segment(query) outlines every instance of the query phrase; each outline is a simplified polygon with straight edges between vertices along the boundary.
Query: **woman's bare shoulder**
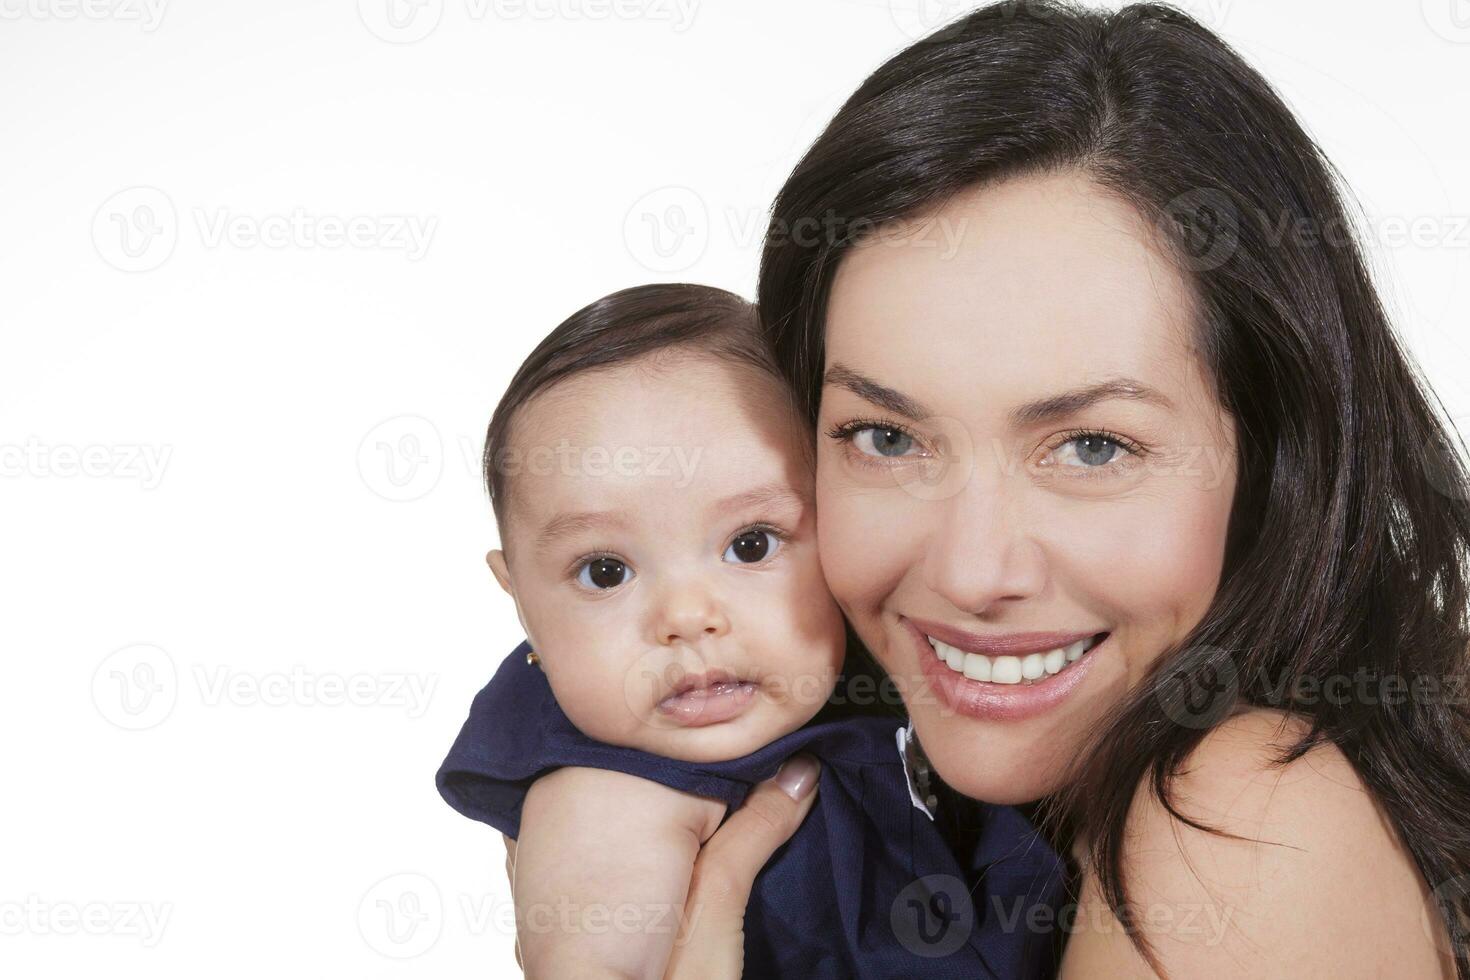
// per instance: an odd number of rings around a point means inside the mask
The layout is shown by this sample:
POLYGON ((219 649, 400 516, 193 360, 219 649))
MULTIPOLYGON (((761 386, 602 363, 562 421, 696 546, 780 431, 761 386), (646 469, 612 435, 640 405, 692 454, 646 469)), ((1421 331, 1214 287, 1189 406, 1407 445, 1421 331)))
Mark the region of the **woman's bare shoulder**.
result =
MULTIPOLYGON (((1446 944, 1424 880, 1387 817, 1342 751, 1329 742, 1282 766, 1275 762, 1310 726, 1302 717, 1271 709, 1253 709, 1225 721, 1203 738, 1174 782, 1171 803, 1185 821, 1169 811, 1146 784, 1139 788, 1129 814, 1122 860, 1124 877, 1138 926, 1169 975, 1219 977, 1377 975, 1434 980, 1455 975, 1440 951, 1446 944), (1240 839, 1199 831, 1187 819, 1235 835, 1240 839)), ((1091 874, 1084 879, 1079 926, 1067 951, 1066 975, 1153 976, 1103 902, 1091 874)))

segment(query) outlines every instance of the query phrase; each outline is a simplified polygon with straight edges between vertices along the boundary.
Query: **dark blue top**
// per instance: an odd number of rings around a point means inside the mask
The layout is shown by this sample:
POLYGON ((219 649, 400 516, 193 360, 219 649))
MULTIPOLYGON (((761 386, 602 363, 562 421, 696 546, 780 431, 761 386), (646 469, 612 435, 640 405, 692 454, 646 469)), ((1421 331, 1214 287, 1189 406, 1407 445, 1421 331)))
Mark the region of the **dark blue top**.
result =
POLYGON ((1026 978, 1051 976, 1056 967, 1052 930, 1062 897, 1063 863, 1022 814, 1009 806, 977 805, 984 824, 977 847, 962 867, 915 796, 897 739, 905 727, 896 719, 865 717, 812 723, 742 758, 710 763, 684 762, 594 741, 581 733, 559 708, 542 671, 524 660, 530 646, 523 641, 475 698, 467 720, 437 774, 437 788, 454 809, 516 838, 525 791, 537 777, 560 766, 584 766, 626 772, 738 807, 756 782, 771 777, 788 757, 804 750, 822 760, 817 802, 790 840, 777 851, 755 880, 745 919, 745 977, 799 980, 845 980, 849 978, 1026 978))

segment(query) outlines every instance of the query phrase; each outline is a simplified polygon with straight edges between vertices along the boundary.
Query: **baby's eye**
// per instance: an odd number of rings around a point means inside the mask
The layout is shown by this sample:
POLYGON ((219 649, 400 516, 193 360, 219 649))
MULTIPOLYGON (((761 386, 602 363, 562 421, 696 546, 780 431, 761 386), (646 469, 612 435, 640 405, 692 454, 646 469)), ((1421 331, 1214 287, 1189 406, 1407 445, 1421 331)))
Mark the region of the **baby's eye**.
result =
POLYGON ((751 529, 741 533, 734 538, 724 554, 724 560, 742 563, 755 563, 764 560, 779 549, 779 537, 771 531, 763 529, 751 529))
POLYGON ((616 587, 632 577, 632 569, 619 559, 604 556, 592 559, 582 565, 577 576, 578 583, 592 589, 604 590, 616 587))

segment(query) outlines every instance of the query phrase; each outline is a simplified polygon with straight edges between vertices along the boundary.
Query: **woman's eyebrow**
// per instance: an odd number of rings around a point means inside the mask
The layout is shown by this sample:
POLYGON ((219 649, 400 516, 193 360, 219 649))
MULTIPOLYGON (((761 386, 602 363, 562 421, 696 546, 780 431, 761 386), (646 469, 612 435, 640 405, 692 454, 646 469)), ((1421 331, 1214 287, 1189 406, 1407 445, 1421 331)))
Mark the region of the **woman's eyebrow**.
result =
MULTIPOLYGON (((1012 427, 1021 428, 1050 421, 1076 413, 1100 401, 1116 398, 1144 401, 1169 410, 1175 409, 1173 402, 1160 391, 1138 380, 1123 375, 1071 389, 1018 406, 1007 414, 1012 427)), ((863 399, 914 421, 921 421, 936 414, 921 402, 901 392, 886 386, 835 361, 824 376, 824 384, 843 388, 863 399)))
POLYGON ((1011 426, 1019 428, 1050 421, 1076 413, 1100 401, 1111 399, 1123 399, 1147 402, 1172 411, 1175 407, 1172 401, 1160 391, 1132 378, 1117 377, 1079 387, 1020 406, 1008 413, 1011 426))
POLYGON ((922 403, 894 389, 885 386, 838 362, 834 362, 825 374, 823 383, 845 389, 869 402, 915 421, 919 421, 935 414, 922 403))

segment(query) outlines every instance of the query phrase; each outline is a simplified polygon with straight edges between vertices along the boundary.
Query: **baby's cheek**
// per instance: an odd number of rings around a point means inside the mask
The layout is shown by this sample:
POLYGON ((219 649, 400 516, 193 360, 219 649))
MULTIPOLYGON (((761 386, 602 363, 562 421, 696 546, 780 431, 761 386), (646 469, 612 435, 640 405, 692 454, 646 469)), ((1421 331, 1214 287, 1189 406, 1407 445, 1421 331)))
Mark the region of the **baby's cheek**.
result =
POLYGON ((556 695, 559 707, 577 727, 591 738, 615 744, 625 744, 640 731, 643 719, 635 714, 633 700, 640 696, 651 703, 652 680, 638 676, 636 671, 609 670, 605 664, 593 662, 573 665, 562 664, 548 672, 548 678, 556 695))

